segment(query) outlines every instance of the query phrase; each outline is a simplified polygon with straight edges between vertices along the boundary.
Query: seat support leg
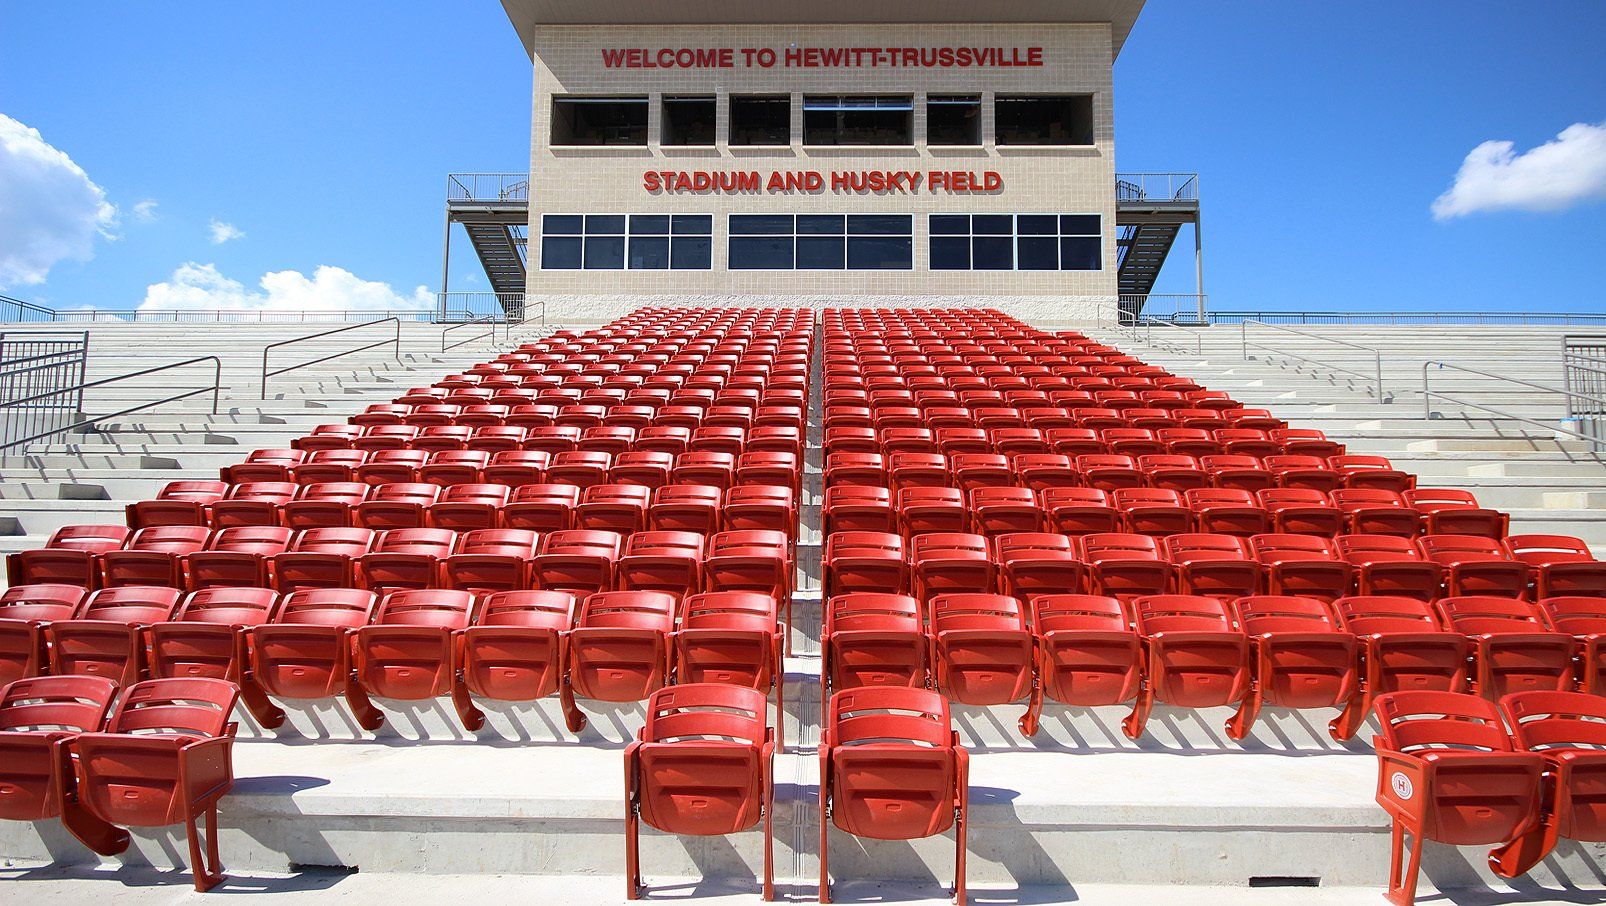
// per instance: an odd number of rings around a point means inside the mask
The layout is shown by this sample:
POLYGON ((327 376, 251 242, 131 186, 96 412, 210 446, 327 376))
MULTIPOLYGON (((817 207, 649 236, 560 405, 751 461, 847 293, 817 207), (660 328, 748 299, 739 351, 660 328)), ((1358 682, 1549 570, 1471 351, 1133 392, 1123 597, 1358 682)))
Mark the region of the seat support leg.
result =
POLYGON ((461 725, 470 732, 478 731, 484 726, 485 720, 484 714, 475 704, 464 680, 462 673, 458 670, 453 682, 451 695, 454 707, 459 717, 461 725))
POLYGON ((384 723, 384 714, 372 702, 367 693, 360 685, 353 670, 348 678, 344 692, 344 696, 357 721, 362 728, 369 731, 377 731, 384 723))
POLYGON ((1238 710, 1226 721, 1225 729, 1230 739, 1241 740, 1248 735, 1257 719, 1263 703, 1263 697, 1257 681, 1240 702, 1238 710))
POLYGON ((1401 875, 1402 862, 1406 861, 1404 857, 1404 841, 1406 830, 1403 824, 1397 819, 1393 822, 1389 884, 1386 898, 1396 906, 1413 906, 1417 889, 1421 855, 1424 841, 1420 835, 1411 834, 1409 862, 1404 866, 1405 874, 1401 875))
POLYGON ((566 673, 560 687, 560 704, 567 728, 572 732, 577 734, 584 730, 588 723, 586 716, 579 709, 575 701, 574 690, 566 673))
POLYGON ((1122 724, 1123 732, 1131 739, 1139 739, 1143 734, 1146 726, 1146 722, 1153 708, 1154 694, 1146 681, 1136 696, 1131 713, 1124 719, 1122 724))
POLYGON ((185 822, 195 889, 199 892, 207 892, 225 880, 218 850, 217 831, 217 799, 211 799, 204 809, 206 831, 205 852, 203 857, 195 813, 188 814, 185 822))
POLYGON ((1355 695, 1350 698, 1339 715, 1329 722, 1329 733, 1336 741, 1345 741, 1353 738, 1365 722, 1370 710, 1372 697, 1369 691, 1358 689, 1355 695))
POLYGON ((1539 817, 1518 833, 1514 839, 1492 850, 1489 855, 1489 864, 1492 871, 1503 878, 1516 878, 1526 873, 1552 852, 1558 840, 1559 828, 1555 811, 1558 790, 1556 777, 1547 774, 1541 781, 1541 800, 1539 817))
POLYGON ((115 855, 126 851, 131 837, 126 830, 101 819, 82 805, 76 789, 76 769, 71 757, 68 740, 59 740, 53 744, 55 762, 54 768, 58 773, 57 789, 61 791, 61 801, 59 805, 60 820, 70 833, 92 851, 104 856, 115 855))

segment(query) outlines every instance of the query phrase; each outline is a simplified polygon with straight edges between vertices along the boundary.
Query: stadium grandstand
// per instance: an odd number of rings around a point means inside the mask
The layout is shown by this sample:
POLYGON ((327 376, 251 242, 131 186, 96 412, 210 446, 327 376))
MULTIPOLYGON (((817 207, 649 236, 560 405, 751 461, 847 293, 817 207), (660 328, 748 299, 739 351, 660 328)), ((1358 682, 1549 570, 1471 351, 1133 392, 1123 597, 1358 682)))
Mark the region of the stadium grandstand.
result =
POLYGON ((503 1, 534 68, 531 171, 450 176, 445 219, 468 236, 492 292, 440 292, 433 312, 66 311, 0 296, 0 901, 191 902, 228 894, 406 902, 516 895, 552 902, 1423 903, 1606 903, 1606 315, 1218 311, 1207 303, 1197 176, 1116 172, 1110 74, 1142 0, 968 4, 503 1), (1192 239, 1192 295, 1152 293, 1177 240, 1192 239))

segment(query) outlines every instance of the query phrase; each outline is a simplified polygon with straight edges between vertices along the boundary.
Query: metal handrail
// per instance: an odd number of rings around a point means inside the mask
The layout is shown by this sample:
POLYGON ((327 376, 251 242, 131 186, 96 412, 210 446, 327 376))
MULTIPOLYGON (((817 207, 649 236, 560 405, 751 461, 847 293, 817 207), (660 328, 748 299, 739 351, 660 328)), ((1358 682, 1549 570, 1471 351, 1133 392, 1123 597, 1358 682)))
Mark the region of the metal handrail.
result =
POLYGON ((489 337, 494 344, 496 340, 496 325, 500 322, 496 317, 487 315, 450 326, 441 331, 441 352, 443 353, 451 349, 489 337), (489 324, 490 328, 488 333, 478 335, 447 345, 447 334, 464 327, 469 326, 489 324))
POLYGON ((101 414, 38 434, 8 442, 1 449, 8 449, 98 423, 98 422, 196 396, 210 391, 212 395, 212 415, 218 415, 221 386, 221 359, 216 356, 203 356, 102 379, 15 400, 0 401, 0 408, 14 407, 68 392, 82 393, 82 391, 118 382, 208 361, 214 364, 214 378, 210 386, 110 413, 101 414))
POLYGON ((1380 349, 1330 337, 1255 320, 1246 320, 1240 323, 1241 332, 1242 356, 1246 361, 1250 359, 1248 351, 1251 346, 1289 358, 1338 372, 1347 374, 1374 382, 1374 396, 1380 402, 1386 402, 1381 365, 1382 358, 1380 349), (1320 340, 1371 353, 1374 357, 1374 375, 1369 375, 1335 365, 1329 362, 1307 358, 1268 345, 1249 343, 1247 332, 1251 324, 1283 332, 1320 340))
POLYGON ((397 318, 390 317, 385 319, 347 326, 302 337, 271 344, 263 348, 261 387, 261 398, 265 399, 269 378, 291 371, 328 361, 337 358, 390 344, 394 344, 396 361, 401 362, 400 353, 401 321, 397 318), (268 371, 268 358, 271 350, 353 330, 371 327, 391 321, 395 327, 395 336, 391 339, 374 343, 272 371, 268 371))
POLYGON ((1436 360, 1430 360, 1422 363, 1422 390, 1425 420, 1431 420, 1433 416, 1431 401, 1435 398, 1492 413, 1501 417, 1545 428, 1594 443, 1598 438, 1556 424, 1518 415, 1480 403, 1469 401, 1431 390, 1429 384, 1429 373, 1433 365, 1441 369, 1446 368, 1548 392, 1560 394, 1571 399, 1586 399, 1597 405, 1606 407, 1606 398, 1541 384, 1534 382, 1436 360))
MULTIPOLYGON (((1148 317, 1141 320, 1146 327, 1144 341, 1146 345, 1154 346, 1153 329, 1156 325, 1178 331, 1193 338, 1194 342, 1196 355, 1203 355, 1203 331, 1188 328, 1165 319, 1148 317)), ((1159 343, 1168 346, 1163 339, 1159 343)))
POLYGON ((1277 310, 1222 310, 1209 312, 1208 319, 1215 324, 1237 323, 1243 320, 1256 320, 1267 324, 1274 320, 1317 326, 1325 325, 1390 326, 1421 324, 1437 324, 1461 326, 1480 325, 1554 326, 1572 324, 1600 325, 1606 322, 1606 313, 1553 312, 1533 311, 1428 311, 1406 312, 1364 312, 1277 310))
MULTIPOLYGON (((39 315, 38 321, 54 321, 58 313, 50 308, 5 295, 0 295, 0 306, 15 306, 18 313, 16 323, 36 323, 24 321, 22 315, 28 313, 39 315)), ((12 321, 9 317, 0 316, 0 321, 12 321)))

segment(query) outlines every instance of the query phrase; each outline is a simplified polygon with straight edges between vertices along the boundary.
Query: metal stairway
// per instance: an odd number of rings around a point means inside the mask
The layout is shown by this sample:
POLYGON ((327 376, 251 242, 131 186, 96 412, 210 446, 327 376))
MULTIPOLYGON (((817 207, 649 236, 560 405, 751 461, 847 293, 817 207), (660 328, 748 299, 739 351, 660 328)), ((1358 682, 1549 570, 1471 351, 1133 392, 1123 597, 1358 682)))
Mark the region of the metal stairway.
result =
POLYGON ((1153 224, 1121 225, 1118 240, 1118 292, 1122 295, 1148 295, 1156 282, 1159 273, 1180 231, 1181 223, 1151 223, 1153 224))
POLYGON ((527 244, 525 225, 490 222, 473 222, 464 220, 463 225, 494 293, 521 293, 525 291, 526 271, 525 255, 527 244))

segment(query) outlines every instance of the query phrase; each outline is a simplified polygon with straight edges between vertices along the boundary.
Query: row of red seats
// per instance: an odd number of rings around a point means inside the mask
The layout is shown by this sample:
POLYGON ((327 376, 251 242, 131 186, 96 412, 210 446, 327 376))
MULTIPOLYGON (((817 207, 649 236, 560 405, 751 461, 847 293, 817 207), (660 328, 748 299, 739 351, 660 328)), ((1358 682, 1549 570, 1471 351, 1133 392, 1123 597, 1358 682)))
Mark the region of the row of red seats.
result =
POLYGON ((484 594, 452 589, 404 589, 381 594, 355 588, 314 588, 281 595, 266 588, 213 588, 187 594, 165 587, 130 587, 95 591, 73 607, 71 588, 20 586, 7 591, 28 596, 28 618, 9 626, 0 639, 6 653, 25 657, 0 661, 0 674, 9 680, 44 675, 98 677, 126 685, 147 678, 211 678, 239 684, 244 702, 262 726, 281 727, 286 715, 267 695, 291 699, 345 698, 363 728, 378 729, 384 718, 369 696, 417 701, 451 694, 463 726, 472 732, 484 724, 473 697, 527 702, 559 693, 568 723, 576 733, 586 724, 574 697, 620 702, 638 701, 670 682, 725 682, 782 694, 780 601, 776 588, 684 594, 645 590, 576 593, 556 590, 501 591, 484 594))
POLYGON ((433 526, 465 529, 485 527, 560 528, 570 521, 582 524, 611 510, 628 510, 640 517, 628 522, 644 524, 647 510, 661 497, 672 499, 684 493, 670 488, 696 487, 720 499, 756 502, 764 499, 795 507, 799 474, 791 454, 754 454, 733 469, 728 461, 709 462, 702 456, 687 453, 664 474, 662 463, 627 463, 615 474, 598 465, 599 481, 522 484, 516 487, 497 483, 456 483, 444 486, 426 482, 401 482, 372 485, 362 482, 323 482, 301 486, 288 482, 250 482, 231 486, 215 497, 168 489, 156 500, 131 504, 126 519, 135 528, 186 526, 224 528, 244 526, 282 526, 294 529, 356 525, 379 529, 433 526), (610 477, 639 477, 654 482, 607 482, 610 477))
POLYGON ((1191 488, 1184 491, 1145 487, 1101 488, 975 484, 964 490, 941 483, 941 472, 923 473, 911 464, 900 473, 903 480, 893 490, 878 484, 835 484, 826 489, 823 506, 827 531, 855 528, 890 531, 892 526, 907 535, 928 531, 973 530, 984 533, 1048 530, 1074 535, 1103 531, 1128 531, 1142 534, 1165 535, 1193 531, 1247 536, 1275 531, 1331 537, 1341 533, 1386 534, 1408 539, 1423 535, 1476 535, 1496 540, 1504 538, 1509 524, 1503 514, 1477 507, 1474 499, 1451 490, 1425 489, 1416 497, 1372 489, 1340 489, 1330 493, 1301 488, 1272 488, 1255 492, 1234 488, 1191 488))
POLYGON ((96 676, 54 676, 24 679, 0 687, 0 819, 31 821, 57 819, 79 841, 99 855, 113 856, 126 851, 130 838, 124 827, 160 827, 182 822, 186 826, 195 890, 205 892, 224 880, 218 850, 218 802, 233 786, 232 749, 235 727, 230 718, 239 692, 232 683, 210 679, 163 679, 135 683, 118 696, 118 683, 96 676), (197 821, 205 823, 204 859, 197 821))
POLYGON ((1541 603, 1478 596, 1444 599, 1434 604, 1396 596, 1349 596, 1330 602, 1307 597, 1251 595, 1232 600, 1198 595, 1158 595, 1127 600, 1083 594, 1049 594, 1028 598, 970 593, 937 595, 923 605, 913 596, 852 592, 828 599, 822 646, 827 689, 873 686, 930 687, 964 704, 989 706, 1028 702, 1019 726, 1025 735, 1035 734, 1044 697, 1076 707, 1134 704, 1123 728, 1134 739, 1141 736, 1154 703, 1191 708, 1238 706, 1225 728, 1234 740, 1246 737, 1263 705, 1341 710, 1329 726, 1334 739, 1349 739, 1357 731, 1373 697, 1400 689, 1468 690, 1492 699, 1520 689, 1606 692, 1606 667, 1599 644, 1606 631, 1606 598, 1554 598, 1541 603))
POLYGON ((1606 839, 1606 813, 1601 806, 1600 790, 1606 768, 1606 703, 1600 697, 1564 692, 1530 691, 1503 696, 1496 705, 1482 698, 1431 691, 1402 691, 1378 698, 1375 708, 1381 728, 1374 741, 1380 765, 1376 799, 1392 819, 1392 848, 1387 897, 1391 902, 1407 906, 1414 902, 1424 842, 1430 840, 1455 846, 1495 845, 1487 861, 1500 877, 1517 878, 1548 856, 1560 839, 1596 842, 1606 839), (1411 836, 1409 860, 1405 852, 1405 835, 1411 836))
POLYGON ((1257 429, 1216 427, 1095 427, 1068 425, 982 427, 974 417, 965 424, 934 428, 928 421, 919 426, 877 427, 846 426, 827 429, 824 444, 827 454, 845 452, 890 454, 901 453, 940 453, 951 456, 963 453, 995 453, 1005 455, 1056 453, 1067 456, 1106 453, 1136 457, 1166 454, 1195 457, 1230 455, 1259 457, 1302 456, 1317 459, 1316 469, 1343 471, 1337 482, 1343 484, 1351 473, 1377 460, 1343 459, 1337 467, 1328 463, 1328 458, 1341 455, 1344 446, 1323 438, 1287 436, 1296 429, 1265 431, 1257 429))
MULTIPOLYGON (((1233 597, 1258 594, 1307 596, 1330 600, 1350 594, 1402 595, 1425 601, 1469 595, 1539 598, 1576 595, 1606 598, 1606 565, 1592 559, 1560 558, 1537 567, 1515 557, 1503 542, 1476 536, 1442 535, 1410 540, 1380 535, 1346 535, 1333 539, 1306 535, 1260 534, 1244 538, 1223 534, 1181 533, 1163 537, 1130 533, 1091 533, 1078 536, 1036 531, 1007 532, 993 536, 970 532, 937 531, 907 536, 889 532, 846 530, 827 535, 823 553, 823 584, 826 596, 856 592, 911 593, 924 600, 941 593, 1002 593, 1024 598, 1060 592, 1083 592, 1124 598, 1172 593, 1233 597)), ((1549 548, 1536 556, 1554 556, 1549 548)))
MULTIPOLYGON (((307 529, 296 533, 275 527, 210 530, 200 527, 165 527, 139 530, 122 545, 94 551, 83 545, 35 550, 13 555, 8 566, 14 586, 0 597, 0 618, 13 619, 11 605, 34 602, 13 596, 18 589, 60 585, 77 591, 151 585, 196 590, 219 587, 272 587, 280 590, 355 587, 378 591, 406 588, 453 588, 477 591, 540 588, 583 592, 616 589, 652 589, 684 594, 706 587, 713 590, 754 587, 757 575, 765 575, 761 590, 777 593, 790 588, 794 545, 786 533, 772 529, 744 529, 705 534, 689 531, 620 531, 579 529, 540 533, 522 529, 480 529, 463 532, 437 528, 372 529, 341 527, 307 529)), ((121 531, 121 526, 76 528, 121 531)))
POLYGON ((796 452, 801 442, 801 425, 787 424, 654 425, 650 426, 618 425, 487 426, 483 427, 451 426, 416 427, 409 425, 321 425, 308 435, 292 441, 292 448, 306 453, 352 450, 372 453, 389 450, 411 450, 428 452, 474 450, 492 453, 508 450, 534 450, 559 455, 577 450, 620 453, 632 450, 661 450, 674 453, 686 451, 720 451, 735 455, 755 450, 777 450, 796 452))

